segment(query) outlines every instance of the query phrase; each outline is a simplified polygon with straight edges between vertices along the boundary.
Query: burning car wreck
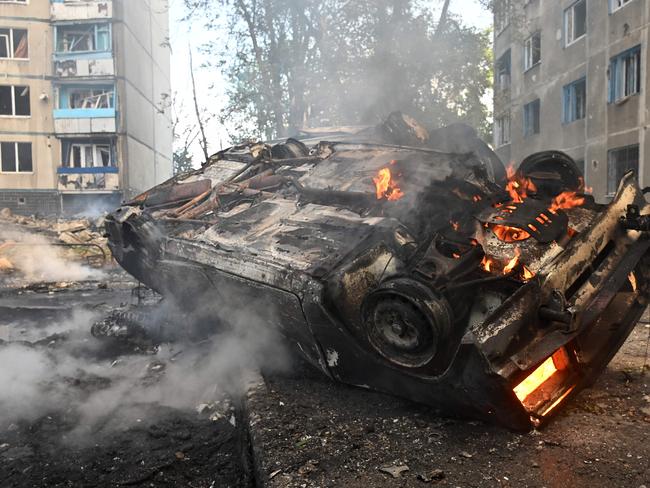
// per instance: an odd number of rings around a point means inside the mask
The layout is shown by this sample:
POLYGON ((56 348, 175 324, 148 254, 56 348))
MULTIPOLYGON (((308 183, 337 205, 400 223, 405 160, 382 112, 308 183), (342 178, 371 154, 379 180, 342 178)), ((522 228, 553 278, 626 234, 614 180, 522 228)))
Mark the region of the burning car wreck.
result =
POLYGON ((576 392, 593 382, 620 347, 644 311, 650 293, 646 201, 632 174, 626 174, 610 204, 598 205, 588 193, 573 161, 564 153, 548 151, 527 157, 515 170, 508 169, 469 127, 455 126, 429 131, 407 116, 395 112, 379 127, 307 131, 301 137, 274 144, 246 143, 217 153, 199 170, 179 175, 126 203, 106 219, 110 247, 117 261, 139 280, 191 311, 209 305, 203 324, 228 327, 223 308, 268 307, 267 326, 277 328, 315 366, 335 380, 400 396, 452 413, 495 421, 521 431, 544 423, 576 392))

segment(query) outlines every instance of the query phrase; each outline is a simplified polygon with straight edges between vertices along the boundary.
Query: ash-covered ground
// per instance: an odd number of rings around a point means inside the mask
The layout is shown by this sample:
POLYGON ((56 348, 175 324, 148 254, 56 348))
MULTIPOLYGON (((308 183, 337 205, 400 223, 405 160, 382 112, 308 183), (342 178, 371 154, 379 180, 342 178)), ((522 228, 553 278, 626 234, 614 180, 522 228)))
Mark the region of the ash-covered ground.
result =
POLYGON ((113 341, 91 335, 91 326, 116 311, 138 304, 155 311, 160 297, 141 287, 101 255, 102 238, 91 222, 42 225, 34 220, 1 221, 0 246, 0 374, 0 487, 50 486, 325 487, 441 486, 484 487, 650 487, 650 371, 646 362, 650 327, 645 318, 593 388, 583 392, 545 429, 522 435, 473 421, 435 417, 429 409, 399 399, 330 382, 294 359, 278 362, 276 345, 251 328, 248 333, 216 336, 209 340, 154 344, 141 341, 113 341), (91 245, 56 246, 62 239, 91 245), (255 371, 265 365, 263 384, 255 371))

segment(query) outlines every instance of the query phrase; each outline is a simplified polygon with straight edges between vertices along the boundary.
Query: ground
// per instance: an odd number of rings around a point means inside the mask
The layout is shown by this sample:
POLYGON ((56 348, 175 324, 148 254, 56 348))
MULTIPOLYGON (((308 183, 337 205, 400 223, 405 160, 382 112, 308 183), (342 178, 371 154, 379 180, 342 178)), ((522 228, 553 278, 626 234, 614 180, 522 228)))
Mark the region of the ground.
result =
MULTIPOLYGON (((0 277, 0 487, 48 486, 223 487, 421 487, 428 485, 474 487, 650 487, 650 370, 646 367, 650 329, 647 315, 591 390, 582 391, 544 430, 521 434, 471 420, 440 418, 427 408, 397 398, 331 382, 296 359, 292 368, 282 374, 264 374, 246 394, 215 398, 215 403, 199 404, 172 398, 193 394, 186 386, 205 372, 187 349, 116 349, 89 334, 96 318, 142 300, 154 303, 157 298, 118 269, 104 263, 100 275, 91 272, 80 281, 24 280, 13 271, 0 277), (197 369, 181 369, 180 383, 169 382, 186 356, 197 369)), ((45 231, 37 231, 42 238, 55 239, 45 231)), ((208 389, 209 384, 197 382, 195 388, 208 389)))

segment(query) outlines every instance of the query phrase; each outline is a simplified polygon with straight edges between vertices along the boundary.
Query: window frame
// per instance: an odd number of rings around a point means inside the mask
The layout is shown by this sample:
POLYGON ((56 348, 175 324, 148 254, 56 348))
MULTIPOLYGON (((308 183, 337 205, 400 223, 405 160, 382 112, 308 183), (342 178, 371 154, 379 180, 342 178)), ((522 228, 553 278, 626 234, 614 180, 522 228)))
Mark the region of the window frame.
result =
POLYGON ((511 49, 507 49, 496 61, 495 66, 495 78, 497 82, 497 92, 502 92, 510 88, 512 81, 512 56, 511 49), (506 64, 501 62, 507 55, 507 60, 508 68, 507 72, 508 80, 507 86, 504 86, 501 82, 501 71, 500 67, 504 64, 506 64))
POLYGON ((0 114, 0 118, 31 118, 31 87, 28 85, 0 85, 0 86, 11 87, 11 96, 12 114, 0 114), (16 115, 16 87, 27 88, 28 90, 28 98, 29 114, 25 115, 24 114, 16 115))
POLYGON ((55 24, 54 33, 54 54, 59 56, 80 55, 86 54, 109 53, 113 53, 113 32, 112 23, 109 21, 103 21, 101 22, 67 23, 55 24), (66 28, 73 27, 80 29, 84 26, 93 27, 92 39, 95 49, 91 50, 59 50, 59 43, 61 35, 61 30, 66 28), (108 49, 97 49, 100 29, 105 27, 108 32, 108 49))
POLYGON ((580 120, 584 120, 586 118, 587 106, 587 77, 585 75, 563 86, 562 99, 562 124, 567 125, 580 120), (573 109, 572 99, 577 102, 576 88, 580 83, 584 83, 584 94, 583 98, 584 104, 582 108, 582 117, 577 117, 576 115, 578 111, 573 109), (573 118, 569 118, 572 114, 573 118))
POLYGON ((540 64, 541 64, 542 60, 541 47, 541 31, 536 31, 524 41, 524 53, 523 57, 524 65, 524 72, 526 72, 540 64), (534 62, 534 58, 535 50, 534 41, 536 38, 540 41, 537 49, 538 55, 538 60, 534 62))
POLYGON ((522 126, 523 132, 523 137, 526 138, 539 134, 541 131, 541 100, 537 98, 523 105, 523 122, 522 126), (528 123, 531 122, 528 118, 532 118, 532 126, 528 123), (536 121, 535 118, 535 113, 536 115, 536 121), (534 110, 536 106, 536 111, 534 110))
POLYGON ((32 142, 28 141, 0 141, 0 174, 13 175, 27 175, 34 174, 34 169, 33 146, 32 142), (15 160, 14 162, 15 166, 15 171, 7 171, 3 170, 2 151, 1 144, 14 144, 14 155, 15 160), (24 145, 28 145, 30 149, 31 169, 30 171, 20 171, 19 148, 19 144, 24 145))
POLYGON ((563 14, 564 48, 568 47, 574 44, 583 38, 587 35, 587 0, 577 0, 564 10, 563 14), (569 41, 568 31, 569 33, 569 23, 568 14, 570 10, 572 12, 571 17, 572 23, 571 27, 572 35, 575 36, 574 32, 575 28, 575 8, 581 3, 585 3, 585 30, 583 34, 576 38, 576 37, 569 41))
MULTIPOLYGON (((620 177, 616 182, 612 183, 612 189, 610 189, 610 177, 612 161, 612 156, 616 153, 623 151, 628 151, 635 148, 637 150, 636 167, 636 173, 635 175, 638 181, 639 173, 639 169, 641 162, 641 154, 640 150, 641 148, 639 143, 608 149, 607 154, 607 176, 606 183, 607 187, 606 192, 606 196, 611 197, 615 196, 617 190, 620 183, 620 177)), ((627 160, 625 164, 629 166, 629 162, 627 160)))
POLYGON ((99 168, 114 167, 112 153, 112 149, 110 141, 101 143, 93 142, 73 142, 69 144, 68 165, 69 168, 99 168), (76 166, 74 163, 74 148, 78 146, 80 155, 83 155, 83 161, 80 161, 80 166, 76 166), (102 161, 100 150, 100 148, 104 148, 108 150, 109 160, 108 159, 109 164, 107 165, 100 164, 102 161), (91 164, 89 165, 86 159, 86 149, 91 148, 92 160, 91 164))
POLYGON ((505 112, 498 117, 495 117, 495 146, 498 148, 511 144, 512 140, 511 114, 509 112, 505 112), (502 127, 499 127, 500 123, 503 124, 507 119, 508 137, 506 141, 503 136, 505 132, 502 127))
POLYGON ((608 104, 614 104, 619 103, 633 96, 640 94, 643 84, 643 74, 641 64, 642 60, 641 51, 641 43, 631 48, 627 49, 616 55, 610 58, 608 69, 608 104), (635 82, 636 89, 634 92, 624 93, 620 97, 618 93, 620 87, 618 82, 621 81, 626 92, 628 84, 627 75, 627 67, 624 63, 622 71, 624 78, 623 80, 619 80, 619 66, 621 62, 625 63, 634 56, 636 65, 635 76, 635 82))
POLYGON ((617 0, 610 0, 608 1, 609 7, 609 13, 612 14, 619 11, 634 1, 635 0, 624 0, 624 2, 622 5, 615 7, 614 4, 617 0))
POLYGON ((24 62, 30 60, 29 53, 29 30, 25 28, 5 27, 0 27, 0 29, 4 29, 9 30, 10 34, 7 40, 7 51, 10 55, 6 57, 0 57, 0 60, 5 60, 20 61, 24 62), (22 58, 20 57, 15 57, 15 51, 14 32, 15 30, 24 31, 27 39, 27 49, 28 53, 27 57, 22 58))

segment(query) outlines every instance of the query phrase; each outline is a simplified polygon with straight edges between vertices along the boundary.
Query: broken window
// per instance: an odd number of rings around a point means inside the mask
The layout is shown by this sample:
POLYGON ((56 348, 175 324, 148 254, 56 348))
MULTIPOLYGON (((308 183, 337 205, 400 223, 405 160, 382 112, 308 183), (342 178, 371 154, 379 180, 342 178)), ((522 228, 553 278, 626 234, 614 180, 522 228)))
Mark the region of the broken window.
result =
POLYGON ((19 172, 33 172, 32 151, 32 147, 31 143, 8 142, 0 142, 0 167, 2 172, 14 173, 19 172))
POLYGON ((639 93, 641 84, 641 65, 640 46, 636 46, 612 58, 610 62, 609 77, 609 101, 614 102, 637 93, 639 93))
MULTIPOLYGON (((75 109, 103 109, 114 108, 114 88, 112 87, 86 88, 81 87, 75 88, 71 88, 67 93, 67 98, 68 108, 75 109)), ((67 100, 62 100, 63 104, 67 100)))
POLYGON ((106 22, 101 24, 82 24, 62 25, 56 27, 56 49, 57 53, 81 52, 105 52, 111 50, 111 26, 106 22))
POLYGON ((565 10, 564 17, 565 43, 568 46, 582 37, 586 34, 586 0, 580 0, 565 10))
POLYGON ((23 29, 18 29, 0 28, 0 58, 9 59, 28 59, 28 53, 27 30, 23 29))
POLYGON ((538 134, 540 131, 540 101, 541 100, 537 99, 533 101, 524 105, 524 122, 523 126, 524 134, 524 138, 534 134, 538 134))
POLYGON ((565 86, 563 89, 563 122, 568 123, 585 118, 586 112, 586 78, 582 78, 565 86))
POLYGON ((497 147, 499 147, 510 143, 510 115, 511 114, 507 113, 495 119, 495 142, 497 147))
POLYGON ((639 154, 639 144, 613 149, 608 152, 608 170, 607 189, 608 195, 615 195, 618 185, 621 179, 628 171, 633 170, 638 178, 639 154))
POLYGON ((504 90, 510 87, 511 75, 511 52, 509 48, 497 61, 496 66, 496 74, 497 90, 504 90))
POLYGON ((62 145, 63 166, 77 168, 106 167, 114 166, 112 154, 112 143, 108 140, 99 140, 95 141, 81 140, 73 140, 71 141, 64 141, 62 145))
POLYGON ((30 116, 30 103, 29 86, 20 86, 0 85, 0 115, 17 116, 30 116))
POLYGON ((537 32, 527 39, 524 43, 524 70, 528 70, 537 64, 541 62, 541 33, 537 32))

